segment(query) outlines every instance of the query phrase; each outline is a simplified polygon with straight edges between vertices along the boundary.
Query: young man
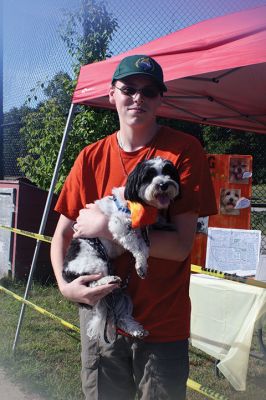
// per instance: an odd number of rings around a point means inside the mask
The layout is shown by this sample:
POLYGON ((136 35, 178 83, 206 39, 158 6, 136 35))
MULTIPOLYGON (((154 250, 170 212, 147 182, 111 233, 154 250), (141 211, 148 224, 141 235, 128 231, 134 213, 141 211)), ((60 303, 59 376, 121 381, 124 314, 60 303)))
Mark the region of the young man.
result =
POLYGON ((91 288, 87 287, 88 282, 101 276, 83 276, 67 284, 62 277, 62 266, 66 250, 73 236, 72 224, 76 220, 74 236, 99 237, 113 238, 108 230, 108 220, 92 202, 111 193, 112 188, 124 185, 128 175, 139 161, 159 156, 171 160, 175 165, 181 178, 181 198, 176 200, 169 208, 170 221, 175 225, 177 231, 150 231, 150 245, 149 274, 142 280, 136 275, 128 253, 124 254, 113 262, 115 273, 123 279, 130 275, 127 290, 133 300, 134 308, 133 316, 150 332, 144 340, 130 338, 119 331, 118 340, 112 345, 102 346, 95 341, 90 341, 86 334, 86 322, 90 316, 90 310, 80 307, 80 314, 82 349, 82 377, 83 389, 87 400, 129 400, 137 398, 143 400, 183 400, 186 396, 186 384, 189 369, 188 350, 188 340, 190 332, 190 307, 189 292, 190 270, 190 256, 196 229, 197 217, 216 213, 216 205, 208 167, 202 147, 196 139, 191 136, 157 124, 156 113, 162 101, 163 92, 167 90, 163 80, 163 73, 159 64, 151 58, 143 55, 136 55, 124 58, 115 71, 109 93, 109 100, 116 108, 119 117, 120 129, 106 138, 86 147, 79 155, 66 181, 55 209, 61 214, 52 242, 51 257, 60 292, 67 298, 75 302, 93 305, 117 287, 115 284, 91 288))

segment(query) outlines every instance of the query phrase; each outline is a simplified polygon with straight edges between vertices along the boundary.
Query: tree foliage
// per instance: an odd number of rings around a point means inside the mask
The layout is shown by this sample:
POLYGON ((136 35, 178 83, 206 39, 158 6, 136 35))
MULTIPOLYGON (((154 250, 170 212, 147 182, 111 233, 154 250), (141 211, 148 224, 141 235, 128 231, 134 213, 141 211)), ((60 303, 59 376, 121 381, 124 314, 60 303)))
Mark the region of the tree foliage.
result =
MULTIPOLYGON (((55 99, 50 99, 42 104, 38 111, 28 114, 24 121, 24 125, 21 132, 27 144, 28 150, 28 154, 24 157, 18 159, 21 169, 25 171, 27 178, 34 182, 40 187, 45 189, 49 188, 57 158, 66 121, 59 104, 55 99)), ((115 129, 117 122, 116 115, 110 112, 106 112, 89 109, 81 109, 74 119, 72 132, 69 135, 60 170, 60 174, 55 188, 55 192, 59 192, 72 165, 81 149, 90 143, 100 139, 115 129)))
MULTIPOLYGON (((23 125, 21 132, 27 151, 26 156, 18 158, 18 163, 27 178, 40 187, 47 190, 49 188, 57 158, 73 92, 77 79, 72 79, 70 75, 61 71, 56 74, 47 84, 38 85, 38 90, 41 88, 46 99, 41 101, 38 106, 23 118, 23 125)), ((80 9, 66 15, 65 31, 60 34, 74 60, 74 75, 76 76, 78 68, 81 65, 104 59, 111 54, 108 49, 112 35, 117 26, 116 20, 107 12, 103 3, 98 3, 94 0, 82 0, 80 9)), ((59 192, 66 177, 75 159, 82 148, 114 131, 117 126, 117 117, 113 112, 94 110, 90 108, 79 107, 79 112, 75 115, 62 162, 60 172, 55 191, 59 192)), ((36 94, 33 89, 32 94, 35 100, 36 94)))
POLYGON ((79 66, 102 60, 111 56, 111 52, 109 50, 109 46, 112 39, 112 36, 118 26, 117 21, 111 14, 107 12, 104 2, 99 3, 94 0, 82 0, 80 9, 76 12, 65 12, 65 19, 62 25, 63 29, 61 37, 66 44, 68 48, 69 53, 73 58, 75 62, 74 68, 76 71, 79 66))
POLYGON ((19 169, 17 165, 17 157, 18 157, 26 152, 26 147, 23 138, 19 133, 22 118, 31 112, 30 108, 26 106, 20 107, 13 107, 8 111, 4 113, 3 145, 3 155, 4 175, 15 177, 20 175, 19 169))
POLYGON ((69 74, 61 71, 56 73, 54 77, 50 80, 46 86, 44 86, 43 91, 44 95, 49 99, 52 99, 57 102, 58 105, 63 113, 67 114, 71 103, 71 95, 74 89, 74 82, 71 78, 69 74))

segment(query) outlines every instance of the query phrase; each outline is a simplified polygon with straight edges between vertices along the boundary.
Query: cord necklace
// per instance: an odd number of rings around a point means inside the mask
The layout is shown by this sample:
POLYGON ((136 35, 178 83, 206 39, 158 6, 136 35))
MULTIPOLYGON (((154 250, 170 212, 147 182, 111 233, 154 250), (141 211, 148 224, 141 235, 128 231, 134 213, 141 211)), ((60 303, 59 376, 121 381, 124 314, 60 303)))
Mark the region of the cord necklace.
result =
MULTIPOLYGON (((125 177, 127 178, 129 174, 126 169, 125 165, 121 152, 121 150, 125 151, 123 143, 121 139, 121 134, 120 129, 117 133, 116 138, 117 136, 118 149, 119 157, 123 172, 125 177)), ((149 159, 151 152, 155 147, 158 137, 158 131, 157 131, 152 140, 146 154, 143 158, 143 160, 145 160, 149 159)))

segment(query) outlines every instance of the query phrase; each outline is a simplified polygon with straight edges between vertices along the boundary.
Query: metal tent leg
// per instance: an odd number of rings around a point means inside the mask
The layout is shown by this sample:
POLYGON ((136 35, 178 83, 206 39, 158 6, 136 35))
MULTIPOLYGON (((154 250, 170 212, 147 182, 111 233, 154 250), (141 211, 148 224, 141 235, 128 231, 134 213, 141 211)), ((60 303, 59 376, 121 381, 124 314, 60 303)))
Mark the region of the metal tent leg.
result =
MULTIPOLYGON (((43 235, 46 224, 50 208, 53 195, 54 189, 58 176, 59 170, 63 156, 66 143, 74 114, 75 105, 71 104, 69 111, 67 120, 63 135, 59 152, 51 183, 43 214, 39 230, 39 234, 43 235)), ((30 290, 37 259, 41 242, 38 240, 36 244, 29 275, 24 295, 24 299, 27 300, 29 290, 30 290)), ((15 351, 18 340, 23 320, 25 309, 25 303, 22 303, 20 314, 18 322, 14 341, 12 349, 14 353, 15 351)))

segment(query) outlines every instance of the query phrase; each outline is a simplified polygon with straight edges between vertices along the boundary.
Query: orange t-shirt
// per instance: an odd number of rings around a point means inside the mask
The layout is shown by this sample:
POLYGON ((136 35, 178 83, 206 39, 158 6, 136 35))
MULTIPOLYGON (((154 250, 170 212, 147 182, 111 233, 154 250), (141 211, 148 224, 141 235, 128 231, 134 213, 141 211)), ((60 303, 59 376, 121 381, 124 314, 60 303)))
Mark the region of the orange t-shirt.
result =
MULTIPOLYGON (((161 127, 157 135, 154 146, 148 146, 134 152, 125 152, 119 149, 115 133, 99 141, 84 148, 77 158, 67 178, 58 200, 55 210, 73 220, 77 218, 80 209, 84 208, 85 204, 90 203, 111 193, 112 188, 125 185, 127 175, 133 170, 137 163, 147 157, 151 158, 159 156, 171 160, 177 168, 180 176, 181 186, 181 198, 176 200, 170 207, 169 212, 171 216, 191 211, 195 211, 201 216, 216 214, 216 203, 208 166, 204 152, 198 140, 192 136, 167 127, 161 127)), ((189 293, 190 271, 190 256, 183 262, 169 261, 150 257, 148 261, 149 267, 147 277, 143 280, 138 277, 134 269, 130 255, 126 253, 114 261, 115 274, 124 279, 130 274, 127 290, 132 299, 134 306, 133 315, 150 333, 146 341, 168 342, 188 338, 190 333, 190 304, 189 293)))

